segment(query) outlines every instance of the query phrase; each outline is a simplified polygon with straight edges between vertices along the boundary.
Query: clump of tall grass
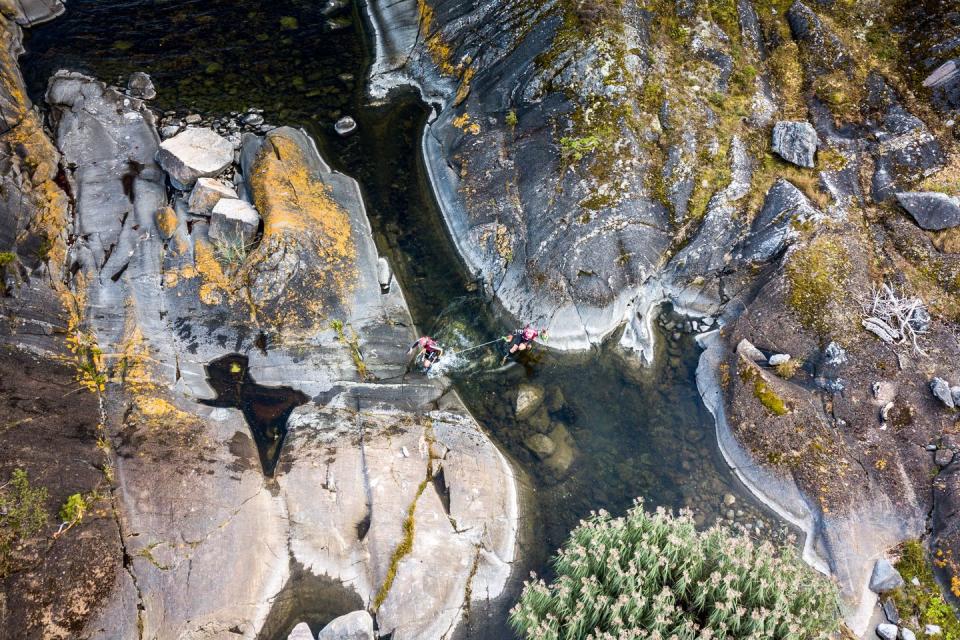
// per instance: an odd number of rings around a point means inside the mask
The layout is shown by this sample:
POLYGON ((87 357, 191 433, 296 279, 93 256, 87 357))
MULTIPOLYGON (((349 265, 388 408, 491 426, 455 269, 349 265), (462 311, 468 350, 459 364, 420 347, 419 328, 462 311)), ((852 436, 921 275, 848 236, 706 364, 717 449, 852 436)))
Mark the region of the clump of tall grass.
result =
POLYGON ((619 640, 624 639, 667 640, 733 639, 754 640, 808 640, 829 638, 839 627, 838 594, 832 582, 807 567, 791 545, 777 548, 769 542, 756 542, 744 534, 719 525, 699 532, 689 511, 674 515, 662 509, 648 514, 639 500, 624 517, 614 518, 602 510, 577 526, 554 561, 557 577, 550 585, 538 579, 526 583, 519 601, 510 612, 511 625, 528 640, 619 640))

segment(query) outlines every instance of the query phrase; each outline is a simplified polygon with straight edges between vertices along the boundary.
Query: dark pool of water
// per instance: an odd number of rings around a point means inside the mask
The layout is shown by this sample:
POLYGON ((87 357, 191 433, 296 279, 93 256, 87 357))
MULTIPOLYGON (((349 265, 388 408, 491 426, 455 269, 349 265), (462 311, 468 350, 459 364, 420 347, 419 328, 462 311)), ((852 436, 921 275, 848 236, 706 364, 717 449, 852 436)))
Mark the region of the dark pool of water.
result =
POLYGON ((272 387, 258 384, 249 373, 247 357, 239 354, 229 354, 211 362, 205 367, 210 385, 216 394, 214 399, 199 401, 209 406, 235 408, 240 409, 250 430, 257 448, 264 476, 272 477, 280 458, 287 433, 287 422, 293 410, 309 400, 308 396, 290 387, 272 387))
MULTIPOLYGON (((388 106, 367 106, 361 83, 369 60, 360 18, 353 12, 354 27, 336 32, 325 31, 320 2, 313 0, 208 0, 127 1, 71 0, 66 16, 35 30, 27 42, 26 73, 32 95, 41 96, 48 75, 61 66, 86 71, 110 81, 139 69, 151 73, 158 87, 157 107, 213 114, 263 107, 268 123, 305 126, 334 166, 359 179, 379 249, 391 258, 416 322, 425 331, 441 330, 456 322, 468 327, 477 340, 489 339, 510 328, 476 292, 451 245, 427 183, 418 150, 427 111, 411 91, 397 96, 388 106), (343 113, 354 115, 360 127, 355 135, 341 139, 332 133, 332 123, 343 113)), ((653 369, 639 370, 612 351, 599 349, 585 355, 565 356, 539 352, 524 365, 493 374, 484 366, 453 375, 467 406, 507 453, 527 472, 534 488, 533 534, 523 552, 526 566, 548 573, 547 559, 577 523, 593 509, 622 513, 637 496, 654 505, 693 507, 704 523, 728 514, 749 525, 766 515, 728 470, 717 451, 712 422, 696 392, 693 374, 699 352, 688 335, 661 341, 662 355, 653 369), (527 445, 532 435, 542 432, 569 434, 570 466, 540 460, 527 445), (513 413, 516 390, 524 382, 544 388, 549 406, 532 421, 517 422, 513 413), (723 505, 725 493, 737 498, 734 505, 723 505)), ((489 618, 467 624, 470 637, 508 637, 502 609, 489 618)))

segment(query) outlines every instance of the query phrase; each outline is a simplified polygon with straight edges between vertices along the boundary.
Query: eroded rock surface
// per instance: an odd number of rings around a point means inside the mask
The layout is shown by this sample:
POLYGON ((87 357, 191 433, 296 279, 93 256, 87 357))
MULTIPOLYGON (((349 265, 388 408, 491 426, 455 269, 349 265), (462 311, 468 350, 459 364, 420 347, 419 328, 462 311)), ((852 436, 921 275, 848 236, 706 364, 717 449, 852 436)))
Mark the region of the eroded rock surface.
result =
POLYGON ((81 377, 103 400, 107 444, 112 443, 114 502, 127 569, 104 579, 110 599, 94 611, 80 635, 87 637, 209 638, 287 632, 302 614, 324 610, 329 619, 364 606, 376 619, 379 632, 400 639, 440 638, 451 633, 470 604, 497 598, 503 589, 515 554, 518 502, 512 469, 443 381, 406 375, 406 348, 416 334, 399 287, 380 287, 378 257, 356 182, 329 169, 306 134, 286 127, 243 139, 243 189, 264 219, 250 251, 234 256, 212 241, 208 219, 188 212, 186 192, 168 201, 165 173, 157 162, 160 143, 154 116, 142 101, 80 74, 62 72, 50 81, 47 97, 67 180, 76 200, 73 241, 59 268, 74 275, 63 287, 74 315, 67 332, 76 343, 81 377), (217 402, 205 365, 232 352, 244 354, 250 377, 265 387, 288 386, 302 396, 299 407, 264 408, 266 420, 292 412, 273 478, 265 475, 242 411, 217 402), (306 605, 291 605, 306 575, 326 586, 306 605))

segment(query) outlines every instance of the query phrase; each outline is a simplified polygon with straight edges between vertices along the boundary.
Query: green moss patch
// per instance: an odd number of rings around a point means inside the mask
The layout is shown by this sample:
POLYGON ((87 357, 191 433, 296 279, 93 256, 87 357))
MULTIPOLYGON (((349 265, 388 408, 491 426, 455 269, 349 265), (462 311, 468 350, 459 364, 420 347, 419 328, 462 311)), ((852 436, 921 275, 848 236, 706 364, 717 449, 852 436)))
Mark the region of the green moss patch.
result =
POLYGON ((927 624, 939 625, 942 630, 941 640, 960 640, 960 621, 951 607, 945 600, 934 575, 931 564, 921 543, 916 540, 905 543, 900 549, 900 559, 895 566, 905 581, 904 585, 887 596, 893 600, 905 626, 920 633, 927 624), (920 585, 912 584, 915 577, 920 585))
POLYGON ((803 325, 823 336, 830 334, 834 329, 830 308, 834 302, 847 295, 846 287, 849 256, 846 249, 837 239, 827 236, 820 236, 792 255, 786 266, 786 276, 789 287, 787 302, 789 306, 803 325))
POLYGON ((788 405, 769 385, 759 373, 754 370, 751 366, 747 365, 742 367, 740 371, 741 379, 748 384, 752 383, 753 394, 767 410, 771 414, 775 416, 783 416, 790 412, 788 405))

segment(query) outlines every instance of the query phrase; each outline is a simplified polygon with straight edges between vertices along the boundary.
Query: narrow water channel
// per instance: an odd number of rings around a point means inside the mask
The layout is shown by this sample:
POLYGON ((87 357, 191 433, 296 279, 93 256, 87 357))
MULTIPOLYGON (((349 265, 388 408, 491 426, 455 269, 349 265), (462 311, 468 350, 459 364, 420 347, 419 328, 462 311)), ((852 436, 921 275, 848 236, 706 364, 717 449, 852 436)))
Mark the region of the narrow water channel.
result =
MULTIPOLYGON (((331 164, 360 181, 380 251, 391 258, 417 325, 462 345, 489 340, 510 328, 477 292, 454 252, 431 194, 419 156, 420 140, 428 113, 412 90, 397 96, 386 106, 369 106, 362 86, 370 52, 362 20, 354 7, 332 25, 316 0, 70 0, 66 15, 30 32, 23 64, 32 96, 40 103, 48 76, 59 68, 84 71, 114 83, 137 69, 150 73, 158 89, 155 108, 212 116, 261 107, 268 124, 302 126, 314 135, 331 164), (332 122, 348 112, 359 122, 358 132, 347 139, 335 136, 332 122)), ((548 558, 577 523, 594 509, 622 513, 639 496, 652 506, 691 507, 704 524, 728 516, 756 531, 770 528, 771 518, 747 493, 726 466, 717 449, 712 420, 699 399, 693 377, 699 352, 690 336, 670 325, 662 329, 661 352, 654 367, 642 370, 611 350, 598 349, 586 354, 562 355, 541 351, 523 365, 497 370, 481 349, 450 373, 470 410, 531 480, 534 499, 529 516, 535 527, 523 551, 528 566, 549 575, 548 558), (524 421, 516 421, 513 409, 518 386, 531 383, 545 390, 544 408, 524 421), (548 434, 558 450, 542 460, 531 448, 537 434, 548 434)), ((504 637, 502 610, 499 620, 474 621, 467 626, 470 637, 504 637)))

